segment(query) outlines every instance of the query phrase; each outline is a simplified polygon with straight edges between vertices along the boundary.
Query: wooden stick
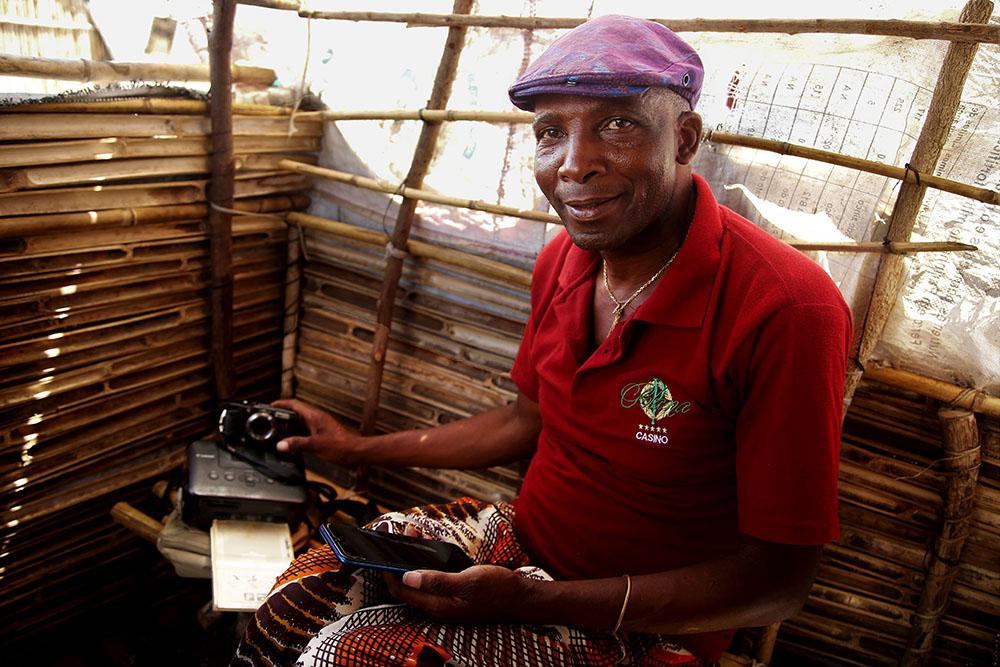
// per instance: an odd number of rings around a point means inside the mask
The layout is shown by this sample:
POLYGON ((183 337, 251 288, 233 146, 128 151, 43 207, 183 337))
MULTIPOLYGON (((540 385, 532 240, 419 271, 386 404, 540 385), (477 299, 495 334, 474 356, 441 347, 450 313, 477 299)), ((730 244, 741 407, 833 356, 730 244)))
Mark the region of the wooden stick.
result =
POLYGON ((920 242, 833 242, 825 243, 821 242, 787 241, 789 245, 801 251, 814 251, 893 254, 901 255, 918 252, 959 252, 978 251, 978 246, 957 242, 938 241, 920 242))
MULTIPOLYGON (((41 264, 49 275, 70 266, 86 265, 88 268, 120 262, 153 252, 162 258, 167 251, 166 247, 182 243, 186 249, 191 247, 185 243, 192 240, 207 241, 208 235, 204 218, 164 224, 92 229, 71 235, 58 233, 41 236, 20 236, 20 242, 0 245, 0 263, 5 263, 9 276, 22 276, 27 280, 37 276, 41 264), (158 251, 160 245, 164 246, 163 252, 158 251)), ((250 236, 261 242, 284 234, 286 226, 274 216, 261 217, 241 214, 233 219, 233 238, 250 236)), ((189 256, 179 249, 178 255, 189 256)))
MULTIPOLYGON (((0 237, 20 236, 22 229, 25 236, 47 232, 50 220, 55 228, 65 223, 72 227, 88 227, 87 218, 94 224, 131 225, 131 211, 152 206, 169 206, 201 203, 205 201, 204 191, 207 181, 184 181, 130 186, 83 187, 52 190, 19 192, 0 196, 0 213, 17 217, 0 217, 0 237), (104 214, 108 210, 123 211, 112 218, 104 214), (52 200, 49 208, 45 206, 46 196, 52 200), (45 214, 46 209, 57 213, 45 214), (21 199, 16 202, 7 198, 21 199)), ((237 176, 236 196, 240 198, 302 190, 309 184, 304 180, 286 181, 285 175, 265 172, 237 176)))
POLYGON ((139 536, 149 542, 156 544, 160 533, 164 527, 161 523, 125 502, 118 502, 112 507, 111 516, 114 521, 134 532, 139 536))
POLYGON ((419 110, 384 110, 338 111, 328 110, 319 112, 321 118, 326 121, 371 120, 421 120, 425 122, 460 121, 477 121, 495 123, 506 123, 529 124, 533 122, 534 114, 530 112, 498 111, 476 111, 437 109, 421 109, 419 110))
MULTIPOLYGON (((0 168, 24 166, 36 167, 40 165, 112 160, 123 158, 166 157, 208 155, 211 150, 210 138, 206 137, 172 138, 147 138, 107 137, 109 138, 0 145, 0 168)), ((319 150, 321 141, 319 137, 308 136, 287 138, 274 136, 268 137, 234 136, 234 150, 239 153, 315 152, 319 150)))
MULTIPOLYGON (((545 212, 522 209, 479 201, 441 195, 434 192, 403 187, 384 181, 305 164, 284 158, 278 164, 283 168, 357 186, 365 189, 403 196, 408 199, 416 199, 458 207, 553 224, 563 224, 557 215, 545 212)), ((913 252, 974 251, 979 248, 972 245, 955 242, 891 242, 887 244, 880 242, 818 242, 788 241, 789 245, 801 250, 823 250, 833 252, 851 252, 904 254, 913 252)))
MULTIPOLYGON (((210 170, 210 155, 126 159, 122 160, 102 160, 78 164, 31 167, 12 170, 0 170, 0 193, 21 190, 91 183, 104 183, 123 180, 183 175, 197 176, 207 174, 210 170)), ((277 169, 282 155, 252 155, 234 155, 232 159, 234 171, 260 171, 277 169)))
POLYGON ((300 8, 300 0, 238 0, 238 4, 250 5, 255 6, 284 10, 294 11, 298 12, 300 8))
POLYGON ((780 620, 765 627, 761 638, 760 645, 757 652, 756 659, 765 665, 770 665, 781 624, 780 620))
MULTIPOLYGON (((142 207, 18 217, 14 218, 0 219, 0 238, 26 237, 74 230, 82 231, 109 227, 120 227, 185 220, 204 219, 208 213, 207 203, 164 206, 157 205, 142 207)), ((303 195, 281 196, 236 200, 234 209, 251 213, 261 213, 306 208, 309 204, 309 198, 303 195)))
MULTIPOLYGON (((203 100, 160 98, 153 97, 121 100, 38 102, 13 104, 0 106, 0 112, 35 113, 121 113, 188 114, 205 115, 209 114, 209 103, 203 100)), ((291 114, 291 107, 276 106, 265 104, 233 103, 234 114, 247 115, 286 116, 291 114)), ((322 112, 298 112, 295 119, 314 119, 322 112)))
POLYGON ((409 200, 421 200, 502 215, 506 215, 548 223, 561 224, 558 216, 549 213, 500 205, 474 200, 445 196, 429 191, 369 178, 325 168, 308 165, 292 160, 285 159, 279 162, 279 166, 289 170, 320 177, 339 182, 348 183, 365 189, 400 195, 409 200))
MULTIPOLYGON (((415 240, 408 240, 408 250, 410 255, 439 261, 443 263, 524 287, 530 287, 531 272, 472 254, 435 246, 431 244, 415 240)), ((301 226, 315 229, 375 245, 385 246, 385 235, 379 232, 316 216, 295 212, 286 214, 288 220, 301 226)))
POLYGON ((833 152, 765 138, 751 137, 709 130, 705 133, 704 140, 725 144, 751 148, 819 161, 892 178, 913 184, 919 184, 984 202, 993 205, 1000 205, 1000 192, 974 186, 934 176, 932 170, 922 171, 918 174, 914 169, 908 169, 860 158, 840 154, 833 152))
POLYGON ((66 213, 77 211, 99 211, 105 209, 120 209, 146 206, 153 202, 163 205, 188 204, 205 200, 204 192, 206 181, 191 181, 105 186, 90 186, 74 188, 65 188, 42 191, 30 191, 0 194, 0 218, 7 216, 39 216, 43 214, 66 213))
POLYGON ((233 209, 235 168, 233 156, 232 79, 231 63, 236 0, 214 0, 213 27, 211 32, 210 55, 211 78, 210 101, 212 128, 211 180, 209 186, 209 224, 211 259, 211 290, 210 294, 212 324, 211 357, 217 401, 221 403, 232 398, 235 380, 232 355, 233 329, 232 215, 223 209, 233 209))
MULTIPOLYGON (((136 63, 95 60, 62 60, 6 54, 0 54, 0 75, 88 82, 129 81, 135 80, 154 81, 209 81, 209 67, 204 65, 182 65, 163 63, 136 63)), ((231 66, 231 76, 234 81, 249 85, 270 86, 277 78, 273 69, 245 66, 231 66)))
POLYGON ((943 495, 943 526, 935 541, 920 601, 914 614, 908 646, 900 664, 904 667, 916 667, 928 664, 933 657, 938 627, 948 605, 953 584, 957 575, 975 504, 976 490, 981 461, 979 437, 975 414, 968 410, 945 407, 939 410, 943 434, 943 457, 941 461, 943 471, 948 474, 943 495))
POLYGON ((877 382, 932 398, 943 402, 948 405, 969 410, 1000 419, 1000 397, 991 396, 983 391, 957 385, 908 371, 886 367, 871 367, 866 369, 864 377, 877 382))
MULTIPOLYGON (((819 33, 879 35, 917 39, 933 39, 964 43, 1000 43, 1000 26, 972 25, 960 18, 959 22, 932 22, 896 20, 836 19, 649 19, 678 32, 780 33, 787 34, 819 33)), ((373 12, 355 11, 330 11, 299 9, 299 15, 306 18, 358 21, 393 22, 422 27, 473 27, 529 29, 571 29, 585 22, 586 18, 562 18, 444 14, 373 12)))
MULTIPOLYGON (((909 162, 919 173, 932 173, 938 161, 958 109, 964 84, 979 45, 954 43, 949 45, 929 107, 927 115, 909 162)), ((862 375, 864 367, 881 337, 891 309, 898 297, 902 284, 904 264, 902 258, 896 255, 887 254, 881 257, 871 297, 853 346, 855 366, 848 371, 845 386, 845 414, 862 375)), ((890 241, 909 241, 926 190, 925 186, 907 181, 902 184, 891 215, 886 238, 890 241)), ((970 0, 963 9, 959 20, 969 23, 986 23, 990 18, 994 4, 989 0, 970 0)))
POLYGON ((294 221, 288 227, 284 305, 281 383, 280 398, 294 398, 294 378, 299 326, 299 313, 301 306, 301 268, 300 263, 301 245, 305 241, 299 225, 294 221))
MULTIPOLYGON (((27 140, 43 139, 60 140, 88 138, 125 137, 151 137, 166 138, 206 136, 211 132, 210 118, 190 115, 144 115, 52 113, 48 114, 12 113, 0 115, 0 140, 21 142, 27 140)), ((287 137, 288 124, 285 118, 262 116, 238 116, 233 121, 233 134, 239 135, 287 137)), ((313 120, 305 120, 298 126, 299 134, 306 136, 322 136, 323 126, 318 115, 313 120)))
MULTIPOLYGON (((415 216, 416 200, 407 198, 400 206, 393 233, 379 300, 373 344, 372 361, 369 371, 365 403, 360 426, 362 434, 371 434, 374 430, 379 401, 386 350, 388 345, 396 294, 401 274, 411 226, 415 216)), ((426 106, 431 109, 444 109, 449 98, 466 36, 466 27, 450 27, 429 100, 426 106)), ((424 123, 405 182, 406 187, 420 189, 436 148, 440 124, 424 123)), ((453 14, 469 14, 473 4, 473 0, 454 0, 453 14)), ((364 484, 365 470, 359 472, 360 481, 364 484)))
MULTIPOLYGON (((913 183, 917 183, 994 205, 1000 205, 1000 193, 987 189, 935 176, 931 173, 918 173, 914 170, 782 141, 709 130, 703 135, 703 140, 721 144, 745 147, 814 160, 880 175, 913 183)), ((532 122, 534 114, 527 112, 503 112, 448 110, 421 110, 352 111, 322 111, 320 116, 326 121, 369 120, 422 120, 426 122, 471 121, 526 124, 532 122)))

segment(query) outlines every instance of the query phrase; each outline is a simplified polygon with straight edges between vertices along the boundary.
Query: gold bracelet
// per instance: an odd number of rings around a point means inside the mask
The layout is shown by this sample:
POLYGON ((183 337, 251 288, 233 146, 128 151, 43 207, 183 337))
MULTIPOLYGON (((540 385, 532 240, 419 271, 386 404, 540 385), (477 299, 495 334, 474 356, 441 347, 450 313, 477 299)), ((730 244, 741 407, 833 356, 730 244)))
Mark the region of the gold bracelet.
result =
POLYGON ((617 635, 624 619, 631 592, 632 587, 630 575, 626 574, 625 576, 626 582, 626 590, 619 616, 612 632, 613 635, 617 635))

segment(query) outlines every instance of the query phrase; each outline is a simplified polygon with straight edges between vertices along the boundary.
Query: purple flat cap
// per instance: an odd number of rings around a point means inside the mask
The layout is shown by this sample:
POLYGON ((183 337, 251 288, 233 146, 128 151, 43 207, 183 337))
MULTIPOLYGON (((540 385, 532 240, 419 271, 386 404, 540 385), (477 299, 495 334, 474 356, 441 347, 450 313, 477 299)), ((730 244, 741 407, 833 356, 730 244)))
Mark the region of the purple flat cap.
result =
POLYGON ((556 40, 525 72, 509 89, 509 96, 514 105, 523 110, 534 111, 534 96, 545 94, 564 94, 601 97, 619 97, 639 94, 652 87, 666 87, 681 95, 694 107, 698 99, 704 75, 703 65, 697 53, 684 41, 668 28, 655 22, 621 15, 607 15, 587 21, 556 40))

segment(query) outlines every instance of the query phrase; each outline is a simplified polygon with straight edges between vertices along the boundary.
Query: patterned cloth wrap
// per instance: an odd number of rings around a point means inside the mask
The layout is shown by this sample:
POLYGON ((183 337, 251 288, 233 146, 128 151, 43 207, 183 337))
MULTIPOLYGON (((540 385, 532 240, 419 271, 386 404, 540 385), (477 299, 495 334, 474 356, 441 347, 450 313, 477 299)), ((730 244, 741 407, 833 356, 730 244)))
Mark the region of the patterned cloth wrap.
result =
MULTIPOLYGON (((630 665, 648 667, 702 664, 686 650, 655 635, 640 633, 620 633, 621 639, 609 633, 562 626, 502 624, 447 624, 430 619, 418 609, 393 601, 379 572, 368 570, 343 571, 328 545, 300 555, 278 579, 274 587, 249 624, 230 667, 294 665, 304 667, 419 667, 436 665, 458 667, 558 667, 630 665)), ((367 527, 401 535, 409 523, 429 537, 459 545, 476 563, 500 565, 512 569, 521 576, 541 580, 552 580, 546 572, 531 565, 512 532, 513 507, 506 503, 489 504, 466 497, 446 504, 432 505, 382 515, 367 527)))

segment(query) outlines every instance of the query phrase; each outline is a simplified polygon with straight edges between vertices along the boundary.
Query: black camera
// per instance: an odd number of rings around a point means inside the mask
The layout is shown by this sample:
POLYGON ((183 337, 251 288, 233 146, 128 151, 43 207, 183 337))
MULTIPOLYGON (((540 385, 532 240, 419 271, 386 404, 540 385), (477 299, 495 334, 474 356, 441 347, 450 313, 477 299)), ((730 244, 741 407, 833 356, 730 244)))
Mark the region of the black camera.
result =
POLYGON ((215 519, 233 519, 286 522, 294 525, 303 513, 307 499, 305 469, 301 452, 276 452, 276 443, 286 437, 310 434, 304 421, 293 411, 274 408, 266 404, 243 401, 224 404, 217 424, 223 441, 197 440, 188 446, 188 474, 182 499, 182 518, 187 524, 207 531, 215 519))
POLYGON ((252 403, 248 401, 225 403, 219 418, 219 431, 227 444, 257 447, 273 450, 278 441, 290 436, 307 436, 309 432, 305 422, 293 411, 275 408, 263 403, 252 403))

